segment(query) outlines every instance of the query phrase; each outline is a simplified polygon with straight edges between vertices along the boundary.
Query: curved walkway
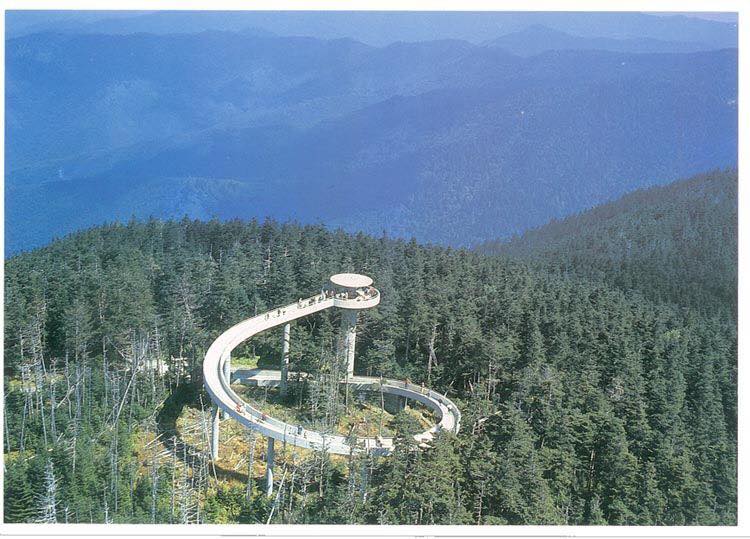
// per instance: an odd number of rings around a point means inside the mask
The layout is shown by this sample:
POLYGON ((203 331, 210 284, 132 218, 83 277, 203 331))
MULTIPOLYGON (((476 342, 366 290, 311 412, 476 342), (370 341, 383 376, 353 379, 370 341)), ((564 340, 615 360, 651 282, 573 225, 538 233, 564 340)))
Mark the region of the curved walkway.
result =
MULTIPOLYGON (((213 402, 228 415, 245 426, 257 431, 265 436, 301 447, 325 451, 335 454, 347 455, 353 452, 366 450, 374 454, 389 454, 393 448, 393 438, 358 438, 353 447, 344 436, 299 429, 299 425, 292 425, 270 417, 244 401, 232 390, 226 365, 233 349, 246 340, 263 331, 332 307, 347 309, 360 309, 376 306, 380 301, 380 295, 375 289, 371 295, 354 299, 343 297, 330 297, 320 294, 245 320, 230 328, 216 339, 208 349, 203 364, 204 384, 213 402)), ((437 413, 440 421, 430 429, 413 437, 420 443, 428 442, 440 429, 458 432, 461 415, 455 404, 442 394, 402 381, 382 379, 382 391, 415 400, 429 407, 437 413)), ((354 376, 345 381, 358 389, 376 391, 381 390, 381 378, 354 376)))

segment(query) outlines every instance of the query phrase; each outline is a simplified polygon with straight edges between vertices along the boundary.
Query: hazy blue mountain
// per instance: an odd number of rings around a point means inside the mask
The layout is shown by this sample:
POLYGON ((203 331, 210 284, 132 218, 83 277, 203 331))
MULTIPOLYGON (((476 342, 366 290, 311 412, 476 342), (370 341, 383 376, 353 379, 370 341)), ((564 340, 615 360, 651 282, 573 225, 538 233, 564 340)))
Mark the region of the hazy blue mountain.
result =
POLYGON ((192 35, 79 35, 37 34, 7 41, 6 48, 6 249, 11 252, 44 243, 55 235, 117 217, 174 215, 262 217, 319 221, 349 229, 418 237, 426 241, 469 244, 516 233, 645 186, 736 163, 737 125, 736 50, 675 54, 633 54, 602 51, 551 51, 525 59, 495 48, 452 40, 373 47, 351 40, 269 37, 244 33, 206 32, 192 35))
POLYGON ((518 32, 508 34, 487 42, 487 46, 498 47, 520 56, 529 56, 552 50, 603 50, 619 52, 645 53, 672 52, 695 52, 711 48, 704 43, 671 41, 649 38, 636 38, 622 39, 602 37, 582 37, 573 35, 541 25, 532 25, 518 32))
POLYGON ((121 17, 130 18, 136 13, 145 14, 149 12, 120 11, 112 10, 103 11, 91 10, 5 10, 5 35, 6 39, 18 37, 35 33, 53 30, 57 32, 74 32, 81 31, 87 24, 121 17))
POLYGON ((235 31, 250 28, 280 35, 307 36, 325 39, 350 38, 376 46, 383 46, 398 41, 429 41, 439 39, 455 39, 481 43, 509 33, 518 32, 531 25, 541 25, 577 36, 625 39, 646 38, 667 41, 703 43, 711 49, 737 46, 737 24, 710 20, 682 15, 660 16, 634 12, 385 12, 381 11, 331 12, 226 11, 90 12, 33 12, 9 11, 6 16, 8 36, 14 37, 44 30, 123 34, 144 32, 160 34, 223 30, 235 31))
POLYGON ((236 121, 243 115, 259 116, 278 101, 278 95, 336 66, 344 65, 369 47, 350 40, 325 41, 308 38, 267 38, 228 32, 207 32, 196 35, 157 36, 150 34, 124 36, 39 34, 8 41, 6 47, 7 156, 9 182, 19 178, 23 183, 72 177, 76 172, 69 170, 99 152, 116 150, 134 144, 184 137, 193 132, 236 121), (46 169, 41 175, 37 169, 40 164, 46 169))
POLYGON ((49 182, 32 186, 6 187, 5 194, 6 224, 6 251, 11 252, 44 243, 73 231, 89 227, 94 223, 126 222, 132 217, 189 215, 197 218, 208 219, 213 217, 230 218, 252 210, 254 198, 251 187, 233 180, 214 178, 160 178, 155 179, 111 181, 90 180, 49 182))

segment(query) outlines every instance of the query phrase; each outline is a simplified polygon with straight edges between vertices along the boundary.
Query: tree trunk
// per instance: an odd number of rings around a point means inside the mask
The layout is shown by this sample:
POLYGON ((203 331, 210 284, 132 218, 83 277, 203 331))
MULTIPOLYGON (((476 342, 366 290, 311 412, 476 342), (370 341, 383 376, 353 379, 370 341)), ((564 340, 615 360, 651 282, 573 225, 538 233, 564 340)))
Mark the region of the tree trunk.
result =
POLYGON ((432 368, 437 365, 437 360, 435 352, 435 342, 436 338, 437 322, 433 325, 431 337, 429 343, 428 367, 427 380, 427 385, 430 386, 431 384, 431 380, 432 368))

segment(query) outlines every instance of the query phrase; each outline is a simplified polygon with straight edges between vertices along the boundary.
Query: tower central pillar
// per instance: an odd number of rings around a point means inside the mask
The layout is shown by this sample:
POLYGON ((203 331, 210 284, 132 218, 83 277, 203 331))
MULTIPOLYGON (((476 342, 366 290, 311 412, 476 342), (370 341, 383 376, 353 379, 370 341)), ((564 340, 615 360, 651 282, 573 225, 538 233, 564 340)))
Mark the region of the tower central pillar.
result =
POLYGON ((341 327, 343 343, 342 344, 342 353, 347 365, 347 378, 352 377, 354 372, 354 365, 356 338, 356 333, 357 311, 347 309, 342 311, 342 316, 341 327))
POLYGON ((360 310, 372 307, 379 303, 378 291, 371 287, 373 280, 365 275, 350 273, 342 273, 331 276, 330 280, 329 297, 334 297, 334 305, 341 308, 341 334, 338 354, 341 361, 346 363, 346 376, 347 380, 354 376, 357 315, 360 310))
POLYGON ((290 343, 290 323, 284 324, 283 335, 281 367, 280 395, 286 395, 287 391, 288 383, 289 357, 290 343))

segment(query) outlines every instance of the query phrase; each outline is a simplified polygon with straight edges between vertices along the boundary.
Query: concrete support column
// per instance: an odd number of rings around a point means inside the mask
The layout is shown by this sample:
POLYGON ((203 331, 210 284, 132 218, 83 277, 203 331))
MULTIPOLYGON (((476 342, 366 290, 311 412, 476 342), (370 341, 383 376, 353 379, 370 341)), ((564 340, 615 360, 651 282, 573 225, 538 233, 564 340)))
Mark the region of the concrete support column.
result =
POLYGON ((341 328, 343 335, 343 351, 347 366, 347 378, 353 377, 355 352, 356 334, 357 310, 347 309, 343 309, 342 314, 341 328))
POLYGON ((281 376, 280 389, 281 395, 286 395, 288 386, 289 355, 290 345, 290 323, 284 324, 283 335, 281 367, 281 376))
POLYGON ((273 492, 273 473, 275 452, 274 445, 274 438, 270 437, 269 436, 268 441, 266 456, 266 493, 267 497, 271 497, 273 492))
POLYGON ((212 460, 216 461, 218 459, 219 437, 220 422, 219 419, 219 407, 215 404, 213 408, 212 419, 212 426, 211 451, 212 460))

